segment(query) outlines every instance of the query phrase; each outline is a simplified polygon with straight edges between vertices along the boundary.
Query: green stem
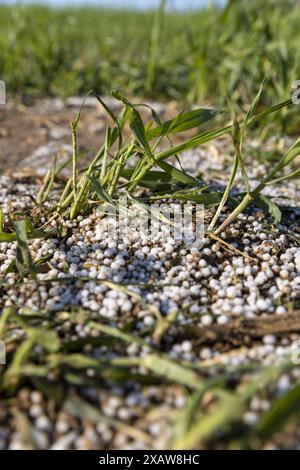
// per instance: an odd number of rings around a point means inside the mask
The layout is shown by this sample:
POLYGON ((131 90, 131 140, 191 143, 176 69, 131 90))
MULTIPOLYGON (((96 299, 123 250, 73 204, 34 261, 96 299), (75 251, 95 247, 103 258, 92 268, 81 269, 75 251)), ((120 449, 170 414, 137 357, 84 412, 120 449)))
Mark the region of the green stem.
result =
POLYGON ((150 44, 149 61, 148 60, 147 74, 146 89, 148 92, 152 92, 153 86, 155 83, 156 70, 159 51, 159 47, 160 37, 162 26, 164 14, 166 0, 160 0, 160 4, 158 9, 155 15, 154 23, 153 24, 150 44))
POLYGON ((112 182, 110 187, 108 191, 108 195, 112 197, 115 191, 120 175, 121 170, 125 161, 126 161, 128 157, 131 153, 134 147, 134 142, 132 142, 129 146, 126 152, 122 155, 121 154, 119 158, 116 165, 116 169, 114 173, 112 182))
POLYGON ((94 167, 98 161, 102 156, 104 151, 104 146, 102 146, 97 154, 91 163, 87 171, 84 175, 83 177, 83 181, 80 189, 76 197, 70 210, 70 218, 73 219, 78 215, 79 209, 82 199, 86 193, 90 185, 90 182, 88 177, 92 174, 94 167))
POLYGON ((220 233, 237 218, 239 214, 243 212, 247 207, 255 198, 257 194, 251 193, 247 193, 241 202, 219 227, 217 229, 214 233, 216 235, 220 233))
POLYGON ((260 193, 262 191, 273 176, 278 170, 278 166, 277 164, 273 171, 260 183, 258 185, 255 190, 246 194, 241 202, 229 216, 225 220, 218 229, 214 232, 216 235, 223 231, 226 227, 232 223, 238 216, 241 213, 247 208, 249 204, 253 202, 260 193))
POLYGON ((208 231, 212 230, 217 221, 226 202, 229 196, 237 171, 239 162, 239 157, 237 153, 236 153, 233 166, 231 173, 230 179, 221 200, 216 212, 208 228, 208 231))
POLYGON ((70 200, 73 198, 73 196, 72 191, 70 194, 69 192, 72 186, 72 178, 70 178, 67 182, 65 186, 61 196, 58 204, 58 208, 62 208, 67 206, 70 202, 70 200), (68 202, 67 203, 64 201, 68 200, 68 202), (72 198, 70 199, 70 196, 72 198))
POLYGON ((72 170, 73 188, 73 192, 74 202, 76 198, 77 186, 77 137, 76 133, 77 123, 76 121, 72 123, 71 127, 72 133, 72 147, 73 151, 72 158, 72 170))

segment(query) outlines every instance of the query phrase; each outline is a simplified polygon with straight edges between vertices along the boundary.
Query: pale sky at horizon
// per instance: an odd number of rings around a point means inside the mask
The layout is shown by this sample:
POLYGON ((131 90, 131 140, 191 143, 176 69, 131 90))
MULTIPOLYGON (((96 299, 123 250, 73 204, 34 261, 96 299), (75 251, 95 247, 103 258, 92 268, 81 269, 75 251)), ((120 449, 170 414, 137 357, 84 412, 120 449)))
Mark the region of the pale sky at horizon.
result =
MULTIPOLYGON (((54 6, 76 6, 85 5, 114 7, 115 8, 119 7, 142 8, 150 8, 157 7, 159 3, 159 0, 0 0, 0 4, 35 4, 33 3, 44 4, 54 6)), ((176 9, 200 8, 209 3, 210 0, 167 0, 167 6, 176 9)), ((224 0, 218 0, 214 3, 224 4, 224 0)))

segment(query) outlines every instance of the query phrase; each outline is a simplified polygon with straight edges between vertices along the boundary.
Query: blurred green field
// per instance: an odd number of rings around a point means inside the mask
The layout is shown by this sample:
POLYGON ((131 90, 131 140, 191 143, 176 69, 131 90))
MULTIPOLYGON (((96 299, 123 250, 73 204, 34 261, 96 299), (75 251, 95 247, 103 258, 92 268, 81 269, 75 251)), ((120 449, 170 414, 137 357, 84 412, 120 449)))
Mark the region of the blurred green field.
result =
POLYGON ((227 97, 238 103, 250 103, 264 77, 268 74, 269 78, 263 99, 264 104, 287 97, 291 92, 291 83, 300 76, 300 49, 298 45, 298 35, 300 23, 300 3, 292 0, 233 0, 222 10, 212 6, 197 12, 178 13, 166 11, 156 12, 83 8, 52 9, 39 6, 0 6, 0 78, 6 81, 9 92, 24 95, 55 95, 62 96, 86 93, 91 87, 104 94, 115 88, 121 89, 133 95, 148 96, 158 99, 177 99, 190 102, 203 101, 218 105, 224 103, 227 97))

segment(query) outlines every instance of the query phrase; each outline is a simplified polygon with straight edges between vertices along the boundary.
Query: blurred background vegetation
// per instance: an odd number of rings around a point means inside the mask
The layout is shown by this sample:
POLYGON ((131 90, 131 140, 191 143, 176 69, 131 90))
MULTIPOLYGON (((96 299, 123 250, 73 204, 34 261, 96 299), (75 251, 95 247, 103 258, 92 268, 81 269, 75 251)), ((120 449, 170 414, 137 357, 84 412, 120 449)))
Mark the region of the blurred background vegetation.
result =
POLYGON ((87 7, 54 9, 43 6, 0 6, 0 78, 6 81, 9 92, 23 96, 34 95, 68 96, 85 93, 92 88, 105 95, 115 88, 123 90, 132 95, 164 100, 174 99, 189 103, 204 102, 215 105, 223 105, 227 98, 238 104, 250 103, 265 75, 269 76, 263 97, 263 104, 268 105, 273 102, 290 96, 292 81, 300 78, 300 53, 299 40, 300 18, 300 2, 293 0, 228 0, 223 8, 211 5, 196 11, 176 12, 166 9, 168 1, 162 1, 159 11, 119 10, 87 7))

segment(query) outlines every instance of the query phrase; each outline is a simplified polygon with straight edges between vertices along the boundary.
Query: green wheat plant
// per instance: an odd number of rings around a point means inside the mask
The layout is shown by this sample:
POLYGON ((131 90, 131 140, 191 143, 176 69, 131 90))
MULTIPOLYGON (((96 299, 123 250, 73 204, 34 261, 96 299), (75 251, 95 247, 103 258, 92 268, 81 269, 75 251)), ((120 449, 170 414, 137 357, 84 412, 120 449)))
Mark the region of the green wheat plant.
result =
MULTIPOLYGON (((263 204, 274 214, 275 204, 261 194, 266 186, 299 176, 299 170, 293 170, 287 175, 283 174, 284 169, 294 161, 299 154, 300 145, 299 138, 286 154, 277 163, 266 175, 253 191, 251 190, 243 155, 243 146, 247 128, 255 123, 257 125, 269 115, 291 105, 290 99, 264 109, 255 114, 263 89, 263 83, 244 117, 235 117, 232 123, 219 128, 211 124, 226 114, 213 108, 200 108, 178 114, 175 118, 162 122, 156 112, 148 105, 134 103, 117 91, 111 92, 114 98, 122 102, 123 107, 118 116, 110 109, 99 95, 91 90, 87 95, 93 95, 105 109, 113 124, 107 127, 104 143, 84 171, 78 168, 77 135, 82 107, 72 125, 73 155, 69 162, 72 167, 72 175, 62 188, 60 200, 53 210, 72 219, 86 213, 98 204, 108 203, 114 205, 121 194, 125 194, 138 200, 141 196, 143 203, 158 198, 170 198, 195 201, 208 207, 217 206, 216 212, 208 227, 208 231, 218 234, 232 222, 252 203, 259 205, 263 204), (188 174, 181 167, 177 168, 176 161, 184 158, 184 152, 227 135, 233 135, 235 154, 231 175, 225 191, 215 190, 205 181, 204 177, 195 177, 188 174), (232 197, 231 192, 239 167, 241 171, 246 191, 232 197), (194 129, 195 135, 178 144, 173 144, 174 136, 194 129), (233 208, 224 222, 218 227, 217 224, 222 208, 229 203, 233 208), (140 111, 141 107, 146 107, 152 116, 148 123, 144 122, 140 111), (144 193, 146 188, 152 192, 144 193)), ((56 177, 46 174, 44 185, 48 182, 47 193, 49 192, 49 181, 53 183, 56 177)))

